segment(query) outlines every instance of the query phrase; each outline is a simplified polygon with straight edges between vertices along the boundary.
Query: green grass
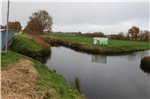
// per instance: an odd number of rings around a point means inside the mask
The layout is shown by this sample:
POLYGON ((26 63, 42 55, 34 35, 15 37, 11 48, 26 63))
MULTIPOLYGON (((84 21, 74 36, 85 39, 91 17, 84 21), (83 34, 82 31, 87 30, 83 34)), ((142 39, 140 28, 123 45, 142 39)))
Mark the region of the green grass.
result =
POLYGON ((17 35, 16 35, 14 40, 10 48, 10 50, 11 50, 18 53, 23 54, 23 55, 31 57, 39 61, 44 62, 46 57, 48 57, 50 55, 51 51, 50 46, 46 47, 44 47, 37 43, 32 39, 30 39, 30 36, 24 33, 23 34, 17 35))
POLYGON ((6 53, 2 52, 1 55, 1 64, 2 68, 4 68, 10 64, 14 64, 20 60, 24 59, 28 59, 32 61, 39 74, 39 77, 37 83, 37 87, 36 85, 37 90, 41 90, 45 92, 49 89, 51 89, 51 88, 55 90, 56 91, 48 94, 49 98, 48 99, 53 96, 58 98, 59 99, 77 99, 77 97, 82 97, 79 93, 72 85, 68 84, 66 80, 65 80, 63 76, 56 73, 55 72, 55 71, 49 69, 46 65, 42 64, 39 62, 31 58, 29 58, 31 54, 33 55, 35 54, 39 54, 43 55, 44 54, 39 52, 43 49, 40 46, 35 43, 30 39, 28 37, 26 34, 21 34, 16 36, 14 41, 11 47, 11 48, 12 51, 9 51, 6 53), (27 57, 28 55, 29 57, 27 57), (22 54, 19 54, 20 53, 22 54), (24 56, 25 55, 27 56, 24 56))
POLYGON ((49 36, 54 37, 58 37, 62 38, 67 41, 77 43, 83 43, 84 41, 85 45, 83 46, 86 46, 88 48, 98 48, 108 51, 106 50, 111 51, 123 51, 121 52, 132 51, 143 50, 150 49, 150 42, 145 42, 135 41, 119 40, 115 40, 109 39, 108 44, 109 45, 93 45, 93 38, 91 37, 82 36, 78 36, 74 34, 57 33, 56 33, 52 33, 54 34, 49 34, 49 36))
POLYGON ((26 58, 22 55, 18 54, 8 51, 6 54, 6 52, 2 52, 1 55, 1 66, 4 67, 5 67, 9 64, 13 64, 17 62, 21 59, 22 59, 26 58))
POLYGON ((84 42, 87 44, 92 45, 92 38, 90 37, 76 36, 75 34, 71 34, 59 33, 55 33, 48 35, 50 36, 59 37, 63 38, 63 39, 68 41, 75 42, 79 43, 84 42))
POLYGON ((38 45, 35 43, 24 34, 19 35, 15 36, 15 38, 13 44, 12 49, 18 52, 20 52, 26 50, 34 52, 37 52, 41 50, 42 48, 38 45))
POLYGON ((53 88, 56 92, 54 93, 49 93, 49 97, 48 99, 52 96, 58 97, 60 99, 77 99, 77 97, 81 97, 81 96, 77 90, 73 88, 74 87, 67 83, 67 82, 64 78, 64 77, 56 73, 52 70, 49 69, 46 65, 42 64, 39 62, 30 58, 14 52, 10 51, 6 52, 8 53, 3 53, 2 51, 1 56, 1 62, 2 68, 4 68, 10 64, 13 64, 19 61, 20 60, 24 59, 28 59, 32 61, 39 74, 39 77, 37 83, 37 87, 36 85, 37 90, 41 90, 45 92, 46 91, 49 89, 53 88))
POLYGON ((76 99, 79 94, 76 89, 73 88, 73 86, 69 85, 66 80, 65 80, 63 76, 57 74, 53 71, 48 69, 45 65, 41 64, 36 61, 36 62, 34 61, 36 67, 38 71, 39 72, 41 77, 40 78, 38 84, 40 90, 46 90, 50 87, 51 87, 56 90, 56 91, 59 95, 59 98, 64 99, 76 99))

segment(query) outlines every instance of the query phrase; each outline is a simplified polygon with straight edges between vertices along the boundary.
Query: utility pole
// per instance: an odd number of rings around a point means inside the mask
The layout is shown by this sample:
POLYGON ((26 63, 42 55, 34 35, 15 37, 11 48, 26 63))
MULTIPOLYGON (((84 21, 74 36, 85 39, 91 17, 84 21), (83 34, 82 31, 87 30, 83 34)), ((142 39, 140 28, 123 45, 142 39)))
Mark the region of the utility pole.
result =
POLYGON ((5 51, 6 53, 7 51, 7 46, 8 48, 7 42, 8 36, 8 32, 9 26, 8 28, 9 18, 9 5, 10 1, 8 0, 7 9, 7 21, 6 34, 6 39, 5 44, 6 42, 5 51))

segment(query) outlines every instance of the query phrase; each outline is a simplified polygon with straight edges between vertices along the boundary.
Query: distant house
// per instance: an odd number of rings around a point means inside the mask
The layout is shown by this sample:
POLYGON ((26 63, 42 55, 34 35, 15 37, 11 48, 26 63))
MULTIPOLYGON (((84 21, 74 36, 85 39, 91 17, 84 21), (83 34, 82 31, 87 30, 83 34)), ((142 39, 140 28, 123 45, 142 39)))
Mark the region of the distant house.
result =
MULTIPOLYGON (((0 32, 1 30, 0 37, 1 43, 0 44, 1 50, 4 50, 6 45, 6 29, 1 29, 0 32)), ((7 41, 8 47, 11 45, 13 40, 15 36, 15 31, 11 30, 8 30, 8 34, 7 41)))
POLYGON ((108 38, 96 37, 94 37, 93 40, 93 44, 108 45, 108 38))

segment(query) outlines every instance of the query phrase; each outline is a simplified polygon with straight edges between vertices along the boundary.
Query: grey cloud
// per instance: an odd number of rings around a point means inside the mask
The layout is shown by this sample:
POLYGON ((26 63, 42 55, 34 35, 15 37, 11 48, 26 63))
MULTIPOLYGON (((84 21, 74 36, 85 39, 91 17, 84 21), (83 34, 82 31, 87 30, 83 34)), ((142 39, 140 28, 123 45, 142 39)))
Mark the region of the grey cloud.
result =
MULTIPOLYGON (((49 13, 53 18, 53 24, 54 22, 53 29, 56 31, 86 31, 103 31, 108 32, 107 28, 111 30, 108 31, 117 32, 116 30, 114 31, 118 25, 126 27, 126 28, 133 24, 133 25, 137 25, 142 27, 147 28, 149 24, 149 4, 145 2, 133 2, 135 3, 129 2, 124 3, 122 2, 111 2, 107 3, 103 2, 95 3, 84 3, 80 2, 76 3, 62 2, 57 3, 53 2, 47 2, 39 3, 32 2, 34 3, 24 2, 26 3, 18 2, 11 2, 10 16, 10 20, 15 21, 13 20, 18 20, 25 26, 27 22, 29 17, 34 11, 42 9, 47 10, 49 13), (112 30, 113 26, 115 28, 112 30)), ((4 25, 6 18, 6 3, 3 3, 2 10, 3 11, 2 18, 2 22, 4 25)))
MULTIPOLYGON (((69 4, 66 6, 60 6, 63 8, 59 9, 63 12, 59 15, 62 17, 56 16, 56 19, 59 19, 55 21, 58 23, 71 24, 106 24, 114 24, 119 22, 131 20, 136 18, 140 19, 144 18, 148 19, 149 17, 148 8, 148 4, 146 3, 83 3, 77 4, 79 3, 75 3, 73 4, 69 4), (58 17, 60 18, 57 18, 58 17)), ((57 15, 59 14, 58 12, 57 15)))

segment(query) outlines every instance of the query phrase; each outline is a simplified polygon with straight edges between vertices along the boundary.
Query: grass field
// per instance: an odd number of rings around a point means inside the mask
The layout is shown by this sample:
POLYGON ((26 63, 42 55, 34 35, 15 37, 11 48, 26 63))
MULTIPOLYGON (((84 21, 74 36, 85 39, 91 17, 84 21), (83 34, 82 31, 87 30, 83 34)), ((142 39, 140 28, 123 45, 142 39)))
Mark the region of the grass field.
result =
POLYGON ((43 98, 46 99, 52 99, 50 98, 54 96, 56 98, 51 98, 53 99, 83 99, 81 95, 79 93, 72 85, 68 84, 66 80, 65 81, 64 77, 56 73, 54 72, 56 71, 51 70, 46 66, 37 61, 25 56, 14 52, 9 51, 6 53, 1 53, 1 64, 2 68, 4 68, 8 66, 10 64, 14 64, 21 60, 27 59, 33 62, 34 66, 36 69, 39 75, 38 79, 36 83, 37 86, 35 87, 39 90, 46 92, 51 89, 53 89, 53 92, 47 94, 47 98, 43 98))
POLYGON ((150 49, 150 42, 146 42, 134 41, 118 40, 114 40, 110 39, 109 38, 108 45, 93 45, 93 39, 92 37, 78 36, 74 34, 70 34, 56 33, 52 33, 54 34, 49 34, 49 36, 54 37, 58 37, 62 38, 66 41, 77 43, 84 43, 84 47, 85 46, 88 48, 95 48, 93 47, 102 49, 106 51, 108 51, 119 52, 117 51, 121 52, 119 51, 124 52, 132 51, 145 50, 150 49))
POLYGON ((35 43, 30 39, 27 38, 27 35, 22 34, 20 35, 15 36, 15 40, 14 40, 12 48, 13 48, 13 50, 17 51, 21 51, 25 50, 26 52, 26 50, 36 52, 38 52, 43 49, 39 46, 39 45, 35 43))

